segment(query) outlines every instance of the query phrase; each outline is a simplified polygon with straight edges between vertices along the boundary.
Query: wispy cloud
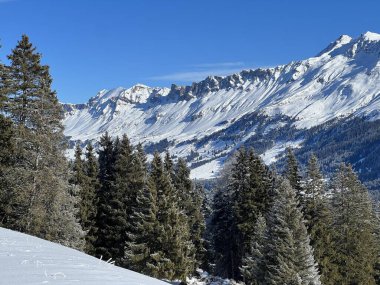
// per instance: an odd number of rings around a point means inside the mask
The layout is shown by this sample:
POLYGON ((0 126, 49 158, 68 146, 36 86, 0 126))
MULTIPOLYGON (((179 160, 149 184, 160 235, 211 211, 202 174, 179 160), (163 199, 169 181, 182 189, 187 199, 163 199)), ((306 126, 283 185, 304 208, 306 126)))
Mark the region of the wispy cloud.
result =
POLYGON ((244 68, 244 63, 239 61, 237 62, 230 62, 210 63, 194 64, 190 66, 192 70, 186 71, 175 72, 173 73, 155 76, 148 78, 151 80, 161 81, 164 80, 180 82, 194 82, 202 80, 211 75, 214 76, 224 76, 239 72, 244 68))
POLYGON ((216 76, 224 76, 239 72, 241 71, 241 68, 236 68, 232 69, 212 69, 208 70, 196 71, 180 72, 163 75, 158 76, 154 76, 148 79, 159 81, 162 80, 176 81, 183 82, 194 82, 202 80, 211 75, 216 76))
POLYGON ((211 63, 206 63, 190 65, 193 67, 200 68, 219 68, 236 67, 240 67, 244 66, 244 62, 240 61, 236 61, 238 62, 229 62, 211 63))

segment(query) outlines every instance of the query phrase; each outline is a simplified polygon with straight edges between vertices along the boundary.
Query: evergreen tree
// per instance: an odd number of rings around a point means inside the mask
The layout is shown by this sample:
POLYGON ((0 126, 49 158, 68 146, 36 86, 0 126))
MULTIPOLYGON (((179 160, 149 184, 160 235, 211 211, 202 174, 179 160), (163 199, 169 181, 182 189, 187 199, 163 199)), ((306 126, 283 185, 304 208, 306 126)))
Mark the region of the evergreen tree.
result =
POLYGON ((331 262, 334 250, 332 244, 332 236, 333 230, 331 226, 332 220, 325 191, 325 186, 323 181, 323 177, 319 170, 318 161, 316 157, 313 154, 309 160, 307 171, 307 175, 304 202, 305 200, 304 213, 306 224, 311 241, 311 245, 314 250, 314 256, 319 266, 322 284, 326 285, 331 284, 335 284, 336 267, 331 262))
POLYGON ((82 246, 81 238, 83 233, 75 217, 75 209, 76 201, 68 181, 69 166, 64 156, 65 147, 63 129, 61 122, 63 113, 55 93, 51 88, 52 80, 50 76, 48 67, 40 63, 41 55, 35 51, 27 36, 23 35, 16 47, 8 57, 10 61, 7 77, 11 79, 3 82, 7 91, 6 110, 14 124, 14 132, 15 142, 12 171, 7 174, 7 192, 9 213, 6 226, 50 240, 77 247, 82 246))
POLYGON ((316 285, 321 284, 316 264, 314 260, 313 253, 301 211, 298 207, 298 203, 294 189, 287 180, 281 182, 278 188, 276 199, 269 213, 267 223, 265 258, 265 282, 261 284, 303 284, 316 285))
POLYGON ((335 252, 333 262, 336 266, 338 270, 338 274, 335 284, 369 284, 375 284, 374 275, 374 269, 377 257, 375 234, 376 233, 374 215, 371 201, 367 191, 357 178, 351 167, 342 164, 332 183, 333 197, 332 207, 333 211, 333 241, 335 252))
MULTIPOLYGON (((151 274, 151 271, 148 269, 147 264, 151 263, 151 256, 157 248, 156 233, 158 225, 157 218, 157 196, 156 187, 152 184, 148 184, 147 178, 146 157, 140 144, 138 145, 136 150, 133 155, 133 167, 134 167, 131 178, 131 184, 134 185, 136 192, 136 198, 132 207, 133 213, 129 218, 129 225, 127 229, 127 240, 125 250, 124 266, 130 269, 146 274, 151 274)), ((149 182, 154 183, 151 179, 149 182)))
POLYGON ((115 217, 112 217, 113 198, 115 185, 115 170, 114 172, 115 157, 114 144, 107 132, 100 139, 99 158, 98 156, 99 164, 99 174, 98 176, 100 187, 97 193, 97 206, 96 225, 97 231, 96 235, 95 248, 96 255, 106 260, 113 259, 119 250, 120 245, 113 243, 115 238, 114 236, 114 226, 119 221, 115 221, 115 217))
POLYGON ((255 226, 255 232, 252 238, 252 242, 251 247, 244 257, 243 262, 243 266, 240 268, 242 273, 245 284, 256 285, 260 284, 264 284, 265 280, 265 252, 264 250, 265 240, 266 222, 264 217, 259 213, 255 226))
POLYGON ((135 201, 136 197, 135 189, 131 188, 131 177, 133 174, 132 147, 127 136, 123 135, 122 139, 114 145, 117 152, 115 155, 115 163, 114 170, 115 182, 109 197, 109 222, 113 225, 112 230, 112 235, 109 237, 113 240, 108 241, 113 244, 114 249, 112 251, 112 255, 118 265, 121 264, 124 257, 124 246, 127 241, 128 218, 132 215, 133 202, 135 201))
POLYGON ((212 236, 212 245, 215 264, 214 273, 219 276, 226 277, 230 277, 234 275, 233 269, 234 267, 232 262, 237 250, 235 242, 232 242, 234 237, 234 223, 232 198, 232 194, 229 188, 220 187, 217 191, 214 196, 212 205, 213 211, 211 222, 212 236))
POLYGON ((97 199, 97 192, 99 188, 98 173, 99 171, 96 157, 95 156, 93 147, 91 143, 88 143, 86 147, 85 159, 83 167, 86 178, 86 184, 87 190, 82 192, 82 197, 81 204, 82 212, 86 213, 85 218, 86 216, 85 222, 81 224, 83 228, 86 232, 86 238, 85 236, 86 244, 85 250, 88 254, 95 255, 95 250, 94 245, 95 245, 97 229, 96 228, 97 199))
POLYGON ((151 167, 149 187, 155 188, 157 195, 157 222, 158 224, 156 236, 157 243, 153 252, 150 256, 151 260, 148 264, 148 268, 153 276, 170 279, 177 278, 185 278, 193 266, 192 263, 195 261, 190 257, 193 251, 191 241, 189 241, 189 231, 186 216, 178 207, 175 190, 171 182, 170 175, 165 169, 159 154, 155 152, 151 167))
MULTIPOLYGON (((176 192, 179 207, 182 212, 186 214, 189 230, 190 228, 190 238, 194 246, 195 251, 193 254, 196 261, 193 266, 199 266, 203 261, 205 252, 203 235, 205 228, 205 221, 202 211, 203 197, 204 193, 203 188, 199 185, 195 186, 190 179, 190 170, 187 166, 185 160, 180 158, 175 166, 173 174, 173 181, 176 192)), ((170 156, 166 156, 165 161, 170 160, 170 156)), ((195 267, 191 270, 194 271, 195 267)))
POLYGON ((13 200, 13 197, 8 196, 13 193, 7 190, 9 186, 6 178, 9 172, 12 172, 11 167, 14 147, 13 130, 13 126, 11 120, 3 115, 6 111, 5 105, 8 93, 7 87, 7 83, 9 79, 9 75, 8 68, 0 62, 0 218, 0 225, 7 225, 7 218, 9 215, 9 205, 8 201, 13 200))
POLYGON ((301 184, 301 177, 299 173, 299 169, 298 162, 296 158, 292 149, 287 147, 286 151, 287 165, 286 163, 285 175, 289 182, 296 192, 296 194, 302 208, 304 206, 302 189, 301 184))

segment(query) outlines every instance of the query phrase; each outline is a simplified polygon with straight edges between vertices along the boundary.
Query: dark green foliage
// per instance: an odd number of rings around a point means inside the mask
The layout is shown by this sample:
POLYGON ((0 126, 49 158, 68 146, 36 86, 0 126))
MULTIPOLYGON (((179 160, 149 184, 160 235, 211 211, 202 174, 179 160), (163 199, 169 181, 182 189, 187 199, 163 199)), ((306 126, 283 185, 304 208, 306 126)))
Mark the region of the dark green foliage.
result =
POLYGON ((76 201, 72 189, 68 183, 68 165, 64 156, 65 144, 61 122, 63 113, 55 93, 51 88, 52 80, 50 76, 48 67, 40 63, 41 56, 29 41, 28 37, 24 35, 8 57, 10 65, 2 75, 2 79, 1 94, 4 99, 5 109, 13 123, 12 127, 14 146, 12 156, 12 163, 2 174, 2 180, 7 182, 3 193, 7 199, 5 207, 7 209, 6 226, 10 228, 29 233, 50 240, 76 247, 82 247, 81 237, 83 233, 75 218, 75 209, 76 201))
MULTIPOLYGON (((118 227, 124 221, 119 221, 117 217, 109 216, 112 214, 113 200, 115 184, 115 173, 114 169, 116 157, 114 149, 114 144, 110 136, 106 133, 100 138, 99 163, 99 174, 98 176, 100 187, 97 193, 97 206, 96 225, 97 231, 95 244, 97 256, 102 256, 102 258, 108 260, 114 258, 115 255, 119 254, 120 249, 120 245, 114 243, 115 238, 114 233, 114 227, 118 227)), ((120 238, 117 235, 116 238, 120 238)))
POLYGON ((138 145, 136 150, 133 155, 133 171, 131 177, 131 186, 136 190, 136 197, 132 207, 132 214, 129 218, 129 222, 127 230, 127 240, 125 248, 124 266, 133 270, 147 274, 151 273, 150 272, 146 265, 150 260, 150 255, 154 250, 157 244, 156 240, 157 218, 157 194, 156 189, 153 185, 149 185, 147 179, 146 162, 146 158, 141 145, 138 145))
POLYGON ((241 148, 237 153, 229 175, 227 179, 228 185, 226 190, 222 190, 215 196, 214 211, 214 215, 212 223, 215 228, 214 237, 214 246, 216 258, 216 272, 226 277, 237 279, 241 278, 241 274, 240 269, 243 264, 243 259, 252 246, 253 240, 256 230, 255 226, 259 215, 265 215, 271 203, 271 197, 272 181, 271 174, 259 157, 255 155, 253 151, 247 151, 241 148))
POLYGON ((7 184, 7 179, 5 178, 7 171, 12 165, 12 160, 14 149, 14 138, 12 121, 8 118, 6 118, 3 114, 6 110, 5 105, 7 97, 7 91, 6 87, 9 73, 7 67, 0 63, 0 218, 0 225, 7 224, 7 219, 10 210, 8 206, 8 201, 15 199, 9 195, 15 194, 11 192, 6 190, 9 186, 7 184))
POLYGON ((93 147, 91 143, 88 143, 86 147, 85 158, 83 165, 83 170, 85 175, 86 181, 84 188, 86 188, 81 191, 82 197, 80 206, 82 215, 82 227, 86 232, 86 236, 85 238, 86 242, 85 251, 90 254, 95 255, 95 250, 94 246, 96 239, 96 231, 97 233, 96 224, 97 202, 96 194, 100 186, 98 179, 98 166, 96 156, 95 158, 93 147))
POLYGON ((296 192, 297 197, 302 207, 304 206, 302 191, 301 182, 301 175, 300 177, 298 162, 296 158, 292 149, 287 147, 286 152, 286 158, 287 160, 285 172, 285 177, 288 179, 290 184, 296 192))
POLYGON ((240 269, 243 277, 243 281, 247 284, 256 285, 260 284, 264 284, 265 280, 265 246, 266 242, 265 240, 266 222, 264 217, 260 214, 257 219, 255 226, 255 232, 252 237, 252 242, 251 246, 245 256, 243 260, 243 265, 240 269))
POLYGON ((278 185, 276 199, 268 215, 265 248, 265 280, 262 284, 303 284, 316 285, 321 284, 320 279, 316 265, 314 261, 313 252, 304 222, 302 213, 298 207, 298 203, 294 189, 286 179, 278 185))
POLYGON ((334 254, 334 249, 332 243, 333 228, 332 227, 332 216, 329 207, 325 191, 325 187, 322 175, 319 169, 318 161, 315 155, 312 155, 309 160, 307 172, 304 201, 306 202, 303 210, 307 228, 310 236, 311 244, 314 250, 314 256, 319 266, 319 270, 321 275, 321 280, 323 285, 331 284, 335 284, 334 277, 336 272, 336 268, 331 261, 334 254))
POLYGON ((233 267, 231 263, 237 250, 236 245, 233 241, 233 228, 234 224, 231 193, 228 188, 220 188, 215 194, 213 201, 213 212, 211 224, 212 234, 212 241, 214 260, 216 267, 214 270, 217 275, 224 277, 233 276, 233 267))
POLYGON ((378 255, 375 236, 376 230, 376 221, 373 211, 372 204, 367 191, 360 182, 350 166, 342 165, 334 178, 332 185, 333 197, 332 205, 333 215, 333 244, 335 253, 332 261, 338 270, 335 280, 335 284, 375 284, 374 276, 375 274, 374 269, 378 255))
MULTIPOLYGON (((198 185, 195 186, 190 179, 190 171, 184 159, 179 159, 174 169, 173 182, 176 193, 179 208, 181 212, 185 213, 190 231, 190 238, 194 246, 194 257, 196 262, 191 270, 192 272, 196 269, 195 266, 198 266, 204 262, 204 256, 205 252, 203 235, 205 228, 205 219, 202 212, 202 206, 204 198, 204 189, 198 185)), ((167 155, 165 162, 169 159, 167 155)))
POLYGON ((157 221, 158 225, 156 229, 156 245, 150 255, 151 260, 147 265, 151 275, 158 277, 170 279, 177 278, 185 278, 191 269, 194 261, 191 257, 193 251, 187 222, 187 218, 185 214, 179 210, 175 189, 171 183, 170 174, 165 169, 159 154, 155 153, 151 166, 148 186, 156 189, 149 192, 157 192, 157 221))

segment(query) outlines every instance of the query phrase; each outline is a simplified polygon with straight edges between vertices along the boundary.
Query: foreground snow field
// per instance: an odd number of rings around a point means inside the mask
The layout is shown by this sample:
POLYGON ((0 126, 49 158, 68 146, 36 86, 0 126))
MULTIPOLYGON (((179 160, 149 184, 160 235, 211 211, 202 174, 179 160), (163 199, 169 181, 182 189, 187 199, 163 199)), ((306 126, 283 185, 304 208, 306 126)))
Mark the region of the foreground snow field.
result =
POLYGON ((111 285, 165 285, 169 284, 113 265, 78 251, 50 242, 24 234, 2 228, 0 228, 0 270, 1 274, 0 285, 19 285, 46 284, 111 285))

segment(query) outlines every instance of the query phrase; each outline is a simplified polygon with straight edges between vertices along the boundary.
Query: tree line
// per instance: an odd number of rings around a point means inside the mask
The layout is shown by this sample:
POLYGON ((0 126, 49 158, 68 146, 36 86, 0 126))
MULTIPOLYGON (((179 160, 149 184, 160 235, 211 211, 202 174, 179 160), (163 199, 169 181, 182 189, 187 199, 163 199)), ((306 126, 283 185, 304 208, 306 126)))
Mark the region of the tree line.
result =
POLYGON ((113 260, 118 265, 155 277, 167 279, 184 279, 195 271, 202 263, 204 259, 203 233, 205 228, 204 216, 202 212, 203 196, 203 188, 194 185, 189 177, 190 173, 185 161, 180 159, 175 164, 168 152, 163 159, 158 152, 154 153, 152 161, 148 163, 142 145, 132 146, 127 136, 113 140, 107 133, 100 138, 97 162, 92 145, 88 143, 84 156, 80 146, 76 146, 74 165, 74 184, 80 188, 79 219, 81 225, 86 234, 86 252, 107 260, 113 260))
POLYGON ((367 191, 349 165, 342 164, 330 182, 322 176, 316 156, 310 157, 305 177, 301 177, 299 164, 291 149, 287 150, 286 170, 281 176, 273 169, 268 168, 253 150, 242 148, 235 153, 232 163, 226 164, 211 203, 207 205, 204 188, 190 180, 190 171, 184 159, 174 161, 168 151, 163 157, 156 151, 149 161, 141 144, 134 146, 126 135, 120 138, 112 138, 106 133, 100 138, 98 151, 89 142, 84 150, 77 144, 74 159, 69 162, 65 156, 67 141, 63 134, 63 111, 51 86, 52 81, 48 66, 41 64, 41 56, 25 35, 8 56, 9 65, 0 64, 0 225, 79 249, 104 260, 157 278, 184 280, 198 268, 206 268, 217 275, 243 281, 247 284, 303 284, 307 285, 332 284, 379 284, 380 257, 379 214, 375 212, 367 191))
POLYGON ((317 159, 314 155, 310 158, 305 177, 301 178, 298 163, 291 149, 287 149, 287 165, 284 173, 281 177, 274 171, 269 169, 252 150, 239 149, 232 165, 228 166, 220 182, 221 186, 215 195, 213 203, 214 212, 211 223, 213 254, 216 274, 238 280, 242 280, 247 284, 332 284, 379 284, 380 247, 379 232, 379 217, 375 214, 373 204, 366 189, 358 179, 351 166, 342 164, 331 181, 327 182, 320 171, 317 159))

